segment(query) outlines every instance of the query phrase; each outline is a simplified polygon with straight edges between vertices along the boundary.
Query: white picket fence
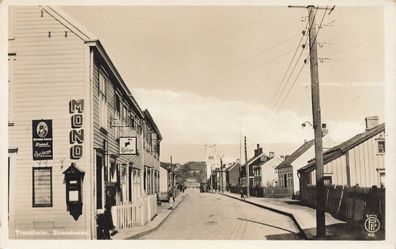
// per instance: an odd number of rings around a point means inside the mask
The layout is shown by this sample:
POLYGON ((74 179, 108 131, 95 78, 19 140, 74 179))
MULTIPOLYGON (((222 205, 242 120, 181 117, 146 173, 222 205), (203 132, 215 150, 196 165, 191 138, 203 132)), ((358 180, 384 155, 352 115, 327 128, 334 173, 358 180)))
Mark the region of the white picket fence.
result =
POLYGON ((122 229, 141 226, 146 225, 157 213, 157 205, 156 196, 154 195, 143 199, 138 200, 133 203, 128 203, 120 205, 114 206, 112 209, 113 222, 117 229, 122 229))

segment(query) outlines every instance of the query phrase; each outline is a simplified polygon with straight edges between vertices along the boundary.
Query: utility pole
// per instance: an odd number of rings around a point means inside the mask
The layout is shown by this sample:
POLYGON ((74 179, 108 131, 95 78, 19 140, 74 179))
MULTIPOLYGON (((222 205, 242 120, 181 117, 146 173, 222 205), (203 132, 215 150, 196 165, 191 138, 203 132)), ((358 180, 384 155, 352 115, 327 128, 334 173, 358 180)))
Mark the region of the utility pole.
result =
POLYGON ((220 159, 220 172, 221 176, 220 174, 221 182, 221 189, 222 193, 224 193, 224 189, 223 176, 223 167, 222 156, 220 159))
POLYGON ((170 155, 171 172, 171 188, 170 188, 171 190, 174 186, 174 173, 172 159, 172 155, 170 155))
POLYGON ((316 39, 317 37, 314 10, 315 6, 308 6, 309 14, 309 21, 310 25, 309 30, 310 30, 309 34, 310 54, 309 52, 310 60, 311 86, 312 102, 312 108, 313 120, 315 143, 315 152, 316 174, 316 190, 317 208, 316 213, 317 235, 318 238, 323 238, 326 236, 325 223, 325 201, 323 171, 324 173, 323 164, 322 128, 321 121, 320 96, 319 89, 318 61, 317 52, 317 46, 316 39))
POLYGON ((249 168, 247 164, 247 147, 246 136, 244 136, 244 145, 245 161, 245 165, 247 184, 247 195, 245 196, 249 197, 250 195, 250 191, 249 186, 250 188, 249 179, 249 168))
MULTIPOLYGON (((324 170, 323 165, 323 152, 322 137, 323 135, 322 130, 321 117, 320 100, 319 83, 318 66, 317 45, 316 41, 317 35, 314 9, 324 9, 327 11, 328 8, 317 7, 310 5, 306 7, 298 6, 288 6, 295 8, 308 8, 309 20, 309 50, 310 64, 311 84, 312 106, 313 122, 315 146, 316 181, 316 204, 317 202, 316 215, 317 237, 319 239, 324 239, 326 235, 325 220, 325 207, 324 180, 323 175, 324 170)), ((334 10, 335 6, 334 5, 328 14, 329 14, 334 10)))

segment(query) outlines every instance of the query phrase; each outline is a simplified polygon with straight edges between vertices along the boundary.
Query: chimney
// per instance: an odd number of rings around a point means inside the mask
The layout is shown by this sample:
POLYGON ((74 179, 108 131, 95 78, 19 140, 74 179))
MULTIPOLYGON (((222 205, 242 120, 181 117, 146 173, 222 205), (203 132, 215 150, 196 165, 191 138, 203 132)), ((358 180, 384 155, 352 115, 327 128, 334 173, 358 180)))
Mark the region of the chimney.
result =
POLYGON ((263 154, 263 149, 259 147, 261 146, 258 144, 257 145, 257 149, 254 150, 254 155, 255 157, 261 154, 262 152, 263 154))
POLYGON ((285 155, 280 155, 280 157, 283 161, 285 159, 285 155))
POLYGON ((373 128, 379 124, 379 117, 377 116, 369 116, 365 118, 366 127, 366 131, 367 131, 373 128))
POLYGON ((269 159, 270 159, 274 158, 274 154, 275 156, 274 152, 269 152, 269 157, 268 155, 269 159))

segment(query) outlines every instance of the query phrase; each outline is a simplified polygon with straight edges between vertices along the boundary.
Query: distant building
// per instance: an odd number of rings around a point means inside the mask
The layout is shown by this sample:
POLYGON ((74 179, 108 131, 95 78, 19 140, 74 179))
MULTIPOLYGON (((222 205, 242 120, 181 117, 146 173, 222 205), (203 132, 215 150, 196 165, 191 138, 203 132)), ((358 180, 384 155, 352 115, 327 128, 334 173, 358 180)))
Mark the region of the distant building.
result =
POLYGON ((186 187, 189 188, 199 188, 200 186, 200 181, 199 183, 196 179, 188 178, 190 179, 186 179, 185 184, 186 187))
MULTIPOLYGON (((360 187, 371 187, 375 185, 378 187, 384 187, 385 175, 385 166, 384 162, 385 152, 385 123, 378 125, 378 117, 366 117, 366 131, 357 135, 342 143, 329 149, 323 154, 324 170, 324 178, 325 184, 345 185, 352 186, 358 185, 360 187)), ((307 186, 312 185, 316 185, 316 166, 314 157, 306 166, 298 170, 300 177, 300 181, 301 197, 304 198, 304 192, 307 186)))
POLYGON ((278 187, 278 176, 276 168, 283 161, 280 157, 275 157, 273 153, 270 153, 270 155, 266 161, 262 162, 259 164, 255 165, 253 169, 254 171, 254 181, 253 186, 256 187, 278 187))
POLYGON ((263 153, 263 149, 257 143, 257 147, 254 151, 254 156, 250 159, 245 164, 241 166, 240 175, 240 182, 241 186, 245 187, 247 186, 246 167, 248 167, 249 171, 249 187, 253 187, 254 181, 254 174, 253 170, 254 166, 258 165, 268 160, 267 156, 263 153))
POLYGON ((169 182, 169 173, 168 168, 161 164, 159 172, 160 176, 159 192, 159 196, 160 200, 168 200, 169 182))
POLYGON ((238 162, 240 161, 232 163, 230 166, 228 166, 226 170, 227 172, 228 177, 227 178, 227 186, 234 186, 234 187, 238 185, 239 184, 240 172, 240 163, 238 162))

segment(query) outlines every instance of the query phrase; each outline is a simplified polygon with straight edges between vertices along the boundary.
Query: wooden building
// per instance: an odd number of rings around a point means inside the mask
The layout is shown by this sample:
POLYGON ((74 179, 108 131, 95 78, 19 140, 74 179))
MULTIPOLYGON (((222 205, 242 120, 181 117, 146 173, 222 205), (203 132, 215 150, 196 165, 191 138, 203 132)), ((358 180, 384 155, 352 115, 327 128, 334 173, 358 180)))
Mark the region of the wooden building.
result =
POLYGON ((282 158, 276 157, 271 153, 269 154, 271 154, 266 161, 262 162, 259 164, 255 165, 253 169, 254 173, 254 181, 253 186, 256 187, 278 187, 278 176, 276 168, 279 164, 283 162, 282 158))
MULTIPOLYGON (((324 178, 325 184, 345 185, 350 186, 368 187, 369 188, 373 186, 384 187, 385 175, 385 166, 384 162, 385 150, 385 123, 378 125, 378 117, 375 116, 366 118, 366 131, 361 133, 342 143, 328 150, 323 154, 324 166, 324 178)), ((311 159, 305 167, 301 168, 298 172, 300 176, 300 181, 301 197, 304 198, 304 192, 308 185, 316 185, 316 167, 315 160, 311 159)))
POLYGON ((227 186, 232 187, 234 187, 238 185, 239 184, 240 172, 240 165, 239 161, 233 163, 226 169, 228 177, 226 178, 227 180, 227 186))
POLYGON ((249 179, 249 186, 250 188, 254 186, 254 172, 253 170, 255 166, 261 164, 269 159, 267 157, 263 152, 263 149, 257 143, 257 147, 254 151, 254 156, 250 159, 243 165, 241 166, 240 175, 240 183, 242 187, 246 187, 247 185, 247 180, 246 167, 248 167, 249 179))
POLYGON ((96 215, 103 211, 106 203, 113 205, 113 220, 118 229, 142 225, 148 222, 156 212, 156 204, 155 192, 159 191, 159 160, 161 135, 148 111, 142 111, 99 40, 58 8, 46 6, 11 7, 10 14, 9 45, 9 177, 9 234, 11 238, 70 239, 95 239, 97 228, 96 215))

